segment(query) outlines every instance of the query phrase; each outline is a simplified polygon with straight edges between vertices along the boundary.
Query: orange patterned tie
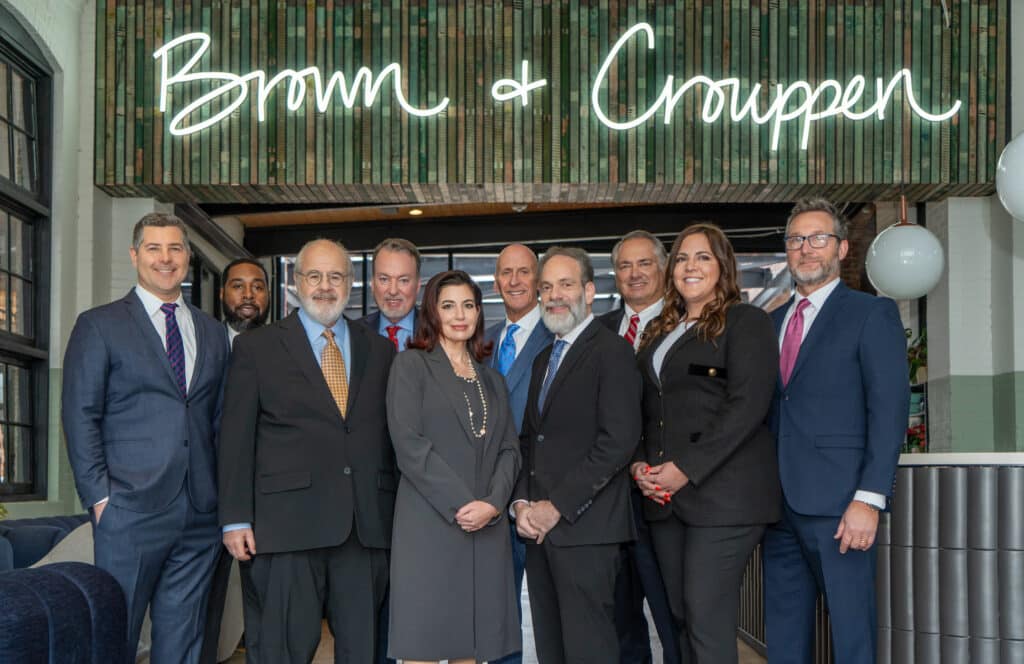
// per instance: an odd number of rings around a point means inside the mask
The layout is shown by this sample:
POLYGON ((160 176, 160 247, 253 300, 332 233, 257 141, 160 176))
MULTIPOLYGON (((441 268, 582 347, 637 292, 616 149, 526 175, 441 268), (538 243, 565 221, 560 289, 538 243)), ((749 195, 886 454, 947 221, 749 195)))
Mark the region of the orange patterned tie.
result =
POLYGON ((322 335, 328 340, 322 353, 321 368, 330 391, 342 416, 346 416, 348 395, 348 384, 344 359, 334 339, 334 334, 332 330, 326 328, 322 335))

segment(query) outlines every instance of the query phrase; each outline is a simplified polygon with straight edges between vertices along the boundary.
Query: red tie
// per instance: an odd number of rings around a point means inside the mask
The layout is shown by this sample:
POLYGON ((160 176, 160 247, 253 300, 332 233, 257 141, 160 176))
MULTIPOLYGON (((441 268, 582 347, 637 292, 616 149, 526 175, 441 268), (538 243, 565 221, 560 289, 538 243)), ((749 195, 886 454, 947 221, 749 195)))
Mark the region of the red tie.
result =
POLYGON ((400 351, 398 338, 397 334, 400 328, 401 327, 396 325, 386 326, 386 331, 387 331, 389 340, 392 342, 396 350, 396 351, 400 351))
POLYGON ((797 304, 796 309, 788 322, 780 354, 780 375, 783 386, 787 385, 796 361, 803 336, 804 322, 803 312, 810 304, 809 299, 803 299, 797 304))
POLYGON ((623 338, 631 345, 634 345, 638 330, 640 317, 639 314, 633 314, 630 318, 629 326, 623 338))

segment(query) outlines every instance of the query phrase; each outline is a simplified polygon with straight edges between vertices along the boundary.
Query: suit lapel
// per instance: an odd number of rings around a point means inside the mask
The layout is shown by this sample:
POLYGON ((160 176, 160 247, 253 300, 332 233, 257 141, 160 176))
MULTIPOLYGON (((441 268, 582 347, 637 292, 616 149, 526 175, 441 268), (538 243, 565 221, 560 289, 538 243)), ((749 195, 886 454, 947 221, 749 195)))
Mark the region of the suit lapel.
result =
MULTIPOLYGON (((436 346, 434 350, 427 353, 428 365, 436 382, 450 402, 460 424, 465 432, 469 443, 475 439, 475 435, 470 424, 466 402, 462 384, 464 380, 455 373, 447 356, 441 346, 436 346)), ((478 363, 474 362, 477 372, 478 380, 483 380, 482 376, 483 372, 478 363)))
MULTIPOLYGON (((777 344, 781 338, 783 324, 787 313, 792 306, 795 300, 795 296, 789 299, 784 305, 779 307, 771 313, 775 335, 777 344)), ((781 380, 781 373, 776 371, 776 390, 783 390, 783 386, 781 380)))
POLYGON ((205 363, 207 347, 209 341, 206 337, 206 331, 199 318, 200 310, 191 305, 186 305, 189 309, 192 319, 192 323, 196 338, 196 356, 193 370, 192 379, 189 383, 189 387, 188 392, 191 393, 198 384, 202 369, 205 363))
POLYGON ((552 336, 542 322, 538 321, 512 366, 506 378, 506 384, 511 394, 523 379, 529 380, 534 356, 546 345, 550 344, 552 336))
POLYGON ((814 350, 815 346, 828 335, 828 328, 836 314, 841 309, 843 299, 847 296, 848 290, 841 281, 826 300, 814 319, 811 328, 801 344, 789 381, 791 383, 814 350))
POLYGON ((321 408, 334 412, 341 418, 340 413, 331 393, 315 356, 304 328, 295 311, 279 323, 284 331, 282 343, 298 368, 308 381, 313 389, 313 397, 321 401, 321 408))
MULTIPOLYGON (((664 335, 653 341, 648 347, 642 363, 643 370, 647 372, 657 385, 661 384, 660 376, 655 370, 653 363, 655 353, 668 335, 664 335)), ((662 367, 668 366, 673 357, 688 344, 697 338, 697 330, 696 326, 692 326, 678 339, 677 339, 667 351, 662 362, 662 367)))
POLYGON ((602 324, 595 318, 581 333, 569 347, 561 361, 554 378, 547 392, 541 415, 545 415, 554 396, 565 381, 567 376, 572 372, 573 368, 588 351, 588 344, 598 331, 596 327, 602 324))
POLYGON ((346 321, 350 347, 350 354, 351 362, 348 397, 348 413, 353 412, 353 408, 356 401, 365 371, 370 348, 370 342, 366 335, 370 332, 363 326, 346 321))
POLYGON ((131 317, 138 328, 145 345, 156 357, 156 361, 164 367, 166 375, 174 387, 176 392, 180 393, 178 380, 171 366, 163 340, 147 314, 140 297, 132 290, 123 301, 127 307, 131 317))

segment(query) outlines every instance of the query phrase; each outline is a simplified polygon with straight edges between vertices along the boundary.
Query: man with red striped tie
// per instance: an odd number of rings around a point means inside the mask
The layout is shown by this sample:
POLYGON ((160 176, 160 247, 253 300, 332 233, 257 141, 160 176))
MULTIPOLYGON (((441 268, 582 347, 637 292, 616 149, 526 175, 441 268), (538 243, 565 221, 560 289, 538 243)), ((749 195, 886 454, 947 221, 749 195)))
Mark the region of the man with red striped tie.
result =
MULTIPOLYGON (((643 518, 641 509, 643 497, 633 485, 633 512, 638 534, 637 540, 624 546, 623 566, 616 585, 616 624, 620 645, 620 664, 646 664, 652 661, 648 626, 643 610, 645 595, 662 644, 665 664, 678 664, 680 660, 672 618, 657 562, 654 555, 647 525, 643 518)), ((599 317, 601 322, 624 338, 637 350, 644 329, 648 323, 660 314, 663 306, 664 276, 667 257, 663 244, 652 234, 643 230, 635 230, 623 236, 613 248, 611 257, 618 290, 624 305, 599 317)))

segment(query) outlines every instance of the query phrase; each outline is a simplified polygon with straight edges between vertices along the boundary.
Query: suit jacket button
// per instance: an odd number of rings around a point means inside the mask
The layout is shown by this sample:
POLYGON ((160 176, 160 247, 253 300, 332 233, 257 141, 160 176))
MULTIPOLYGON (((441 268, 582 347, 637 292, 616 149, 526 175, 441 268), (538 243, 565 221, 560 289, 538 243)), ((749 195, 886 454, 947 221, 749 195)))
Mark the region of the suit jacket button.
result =
POLYGON ((662 458, 664 456, 664 452, 663 451, 659 451, 657 456, 660 458, 662 458))
POLYGON ((529 473, 529 474, 531 477, 535 476, 535 471, 533 470, 532 469, 529 473))
POLYGON ((183 441, 183 446, 188 448, 189 442, 187 439, 183 441))
POLYGON ((714 378, 717 374, 717 370, 714 368, 710 368, 708 371, 708 375, 714 378))
POLYGON ((344 467, 343 472, 346 475, 350 475, 351 473, 352 472, 350 467, 344 467))
POLYGON ((659 420, 659 428, 663 428, 663 420, 659 420))
POLYGON ((544 436, 543 434, 539 434, 536 438, 536 442, 543 442, 545 437, 544 436))

